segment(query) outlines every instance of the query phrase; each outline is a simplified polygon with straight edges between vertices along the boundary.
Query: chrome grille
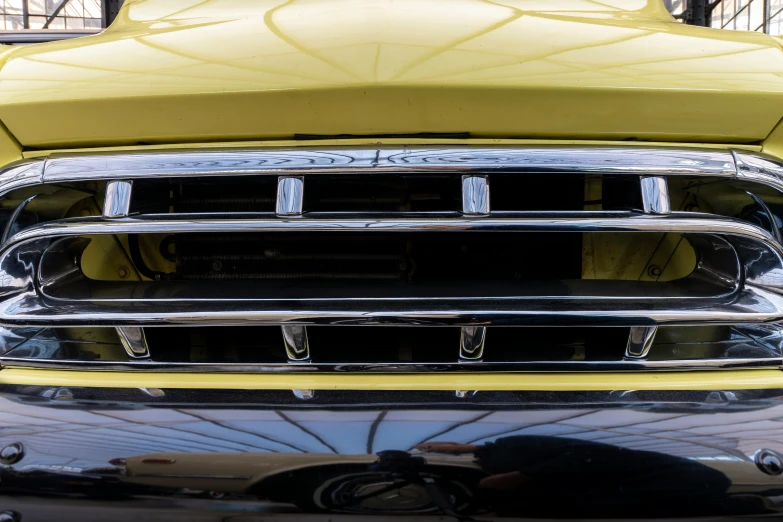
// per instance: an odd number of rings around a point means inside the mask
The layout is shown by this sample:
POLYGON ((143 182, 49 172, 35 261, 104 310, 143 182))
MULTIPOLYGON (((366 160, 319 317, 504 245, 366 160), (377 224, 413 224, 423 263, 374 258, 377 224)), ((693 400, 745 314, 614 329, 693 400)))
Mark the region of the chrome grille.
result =
POLYGON ((0 322, 3 328, 2 365, 216 371, 413 371, 657 369, 683 369, 782 366, 783 262, 777 207, 783 200, 783 168, 771 159, 752 153, 687 149, 550 147, 534 148, 441 149, 219 150, 56 156, 9 167, 0 176, 5 221, 0 261, 0 322), (664 263, 635 276, 584 278, 584 245, 620 234, 667 262, 683 244, 693 253, 693 269, 681 277, 666 278, 664 263), (90 272, 95 243, 119 278, 90 272), (599 199, 587 197, 590 183, 601 187, 599 199), (690 200, 709 202, 710 212, 699 211, 690 200), (155 263, 142 251, 154 242, 155 263), (548 192, 563 194, 562 199, 538 197, 548 192))

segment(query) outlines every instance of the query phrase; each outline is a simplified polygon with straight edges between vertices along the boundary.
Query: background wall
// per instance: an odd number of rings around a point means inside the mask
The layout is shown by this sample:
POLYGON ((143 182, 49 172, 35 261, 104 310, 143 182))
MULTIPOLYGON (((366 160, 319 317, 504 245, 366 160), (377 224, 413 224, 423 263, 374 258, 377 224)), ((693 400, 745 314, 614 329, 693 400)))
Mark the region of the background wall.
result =
POLYGON ((672 13, 684 20, 690 16, 691 20, 697 15, 696 11, 704 10, 706 14, 706 25, 716 28, 762 32, 777 35, 783 33, 783 0, 663 0, 672 13))
POLYGON ((120 7, 122 1, 116 0, 0 0, 0 31, 12 31, 28 29, 73 30, 80 31, 99 30, 108 23, 104 16, 120 7))

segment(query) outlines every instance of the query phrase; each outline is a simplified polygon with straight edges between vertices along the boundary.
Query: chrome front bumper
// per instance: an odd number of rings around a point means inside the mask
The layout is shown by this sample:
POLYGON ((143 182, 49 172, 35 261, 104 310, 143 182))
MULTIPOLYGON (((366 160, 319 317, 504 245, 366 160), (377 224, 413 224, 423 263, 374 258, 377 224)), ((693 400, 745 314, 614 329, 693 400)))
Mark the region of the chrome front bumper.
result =
POLYGON ((778 390, 735 391, 481 392, 457 399, 452 392, 317 392, 314 399, 304 403, 285 391, 65 388, 3 385, 0 389, 0 443, 4 465, 0 469, 0 509, 9 521, 92 520, 200 521, 321 520, 385 520, 402 515, 408 520, 516 520, 532 518, 659 518, 667 520, 695 516, 707 521, 749 516, 783 517, 783 394, 778 390), (475 452, 458 456, 418 452, 417 445, 451 441, 476 446, 475 452), (509 471, 521 473, 524 478, 503 479, 509 471))

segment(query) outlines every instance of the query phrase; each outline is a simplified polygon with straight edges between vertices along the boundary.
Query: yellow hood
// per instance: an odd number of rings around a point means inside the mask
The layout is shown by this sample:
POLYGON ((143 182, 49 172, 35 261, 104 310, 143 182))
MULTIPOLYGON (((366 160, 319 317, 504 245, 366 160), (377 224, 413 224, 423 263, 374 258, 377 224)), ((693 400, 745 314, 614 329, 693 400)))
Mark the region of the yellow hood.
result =
POLYGON ((110 30, 93 37, 19 48, 0 57, 0 120, 25 147, 58 147, 286 138, 296 135, 385 135, 429 133, 467 133, 475 137, 734 142, 755 142, 767 137, 783 114, 783 54, 775 40, 765 35, 687 27, 674 21, 656 0, 131 0, 110 30))

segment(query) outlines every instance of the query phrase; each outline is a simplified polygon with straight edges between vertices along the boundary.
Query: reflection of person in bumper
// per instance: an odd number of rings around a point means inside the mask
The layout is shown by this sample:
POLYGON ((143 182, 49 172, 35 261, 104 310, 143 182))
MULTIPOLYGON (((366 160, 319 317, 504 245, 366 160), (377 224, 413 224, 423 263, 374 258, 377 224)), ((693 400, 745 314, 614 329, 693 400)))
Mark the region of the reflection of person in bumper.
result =
POLYGON ((695 460, 649 451, 640 451, 602 443, 561 437, 543 436, 510 436, 480 445, 440 442, 423 443, 417 446, 419 451, 454 455, 475 454, 477 464, 490 475, 479 482, 479 487, 487 491, 499 511, 534 512, 539 506, 551 513, 580 515, 613 513, 618 514, 625 508, 638 513, 642 510, 649 515, 666 515, 673 513, 707 514, 713 512, 724 512, 726 508, 726 492, 732 482, 722 472, 695 460))

